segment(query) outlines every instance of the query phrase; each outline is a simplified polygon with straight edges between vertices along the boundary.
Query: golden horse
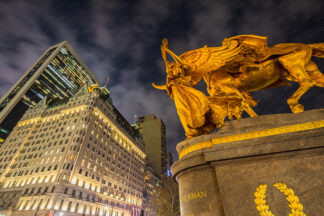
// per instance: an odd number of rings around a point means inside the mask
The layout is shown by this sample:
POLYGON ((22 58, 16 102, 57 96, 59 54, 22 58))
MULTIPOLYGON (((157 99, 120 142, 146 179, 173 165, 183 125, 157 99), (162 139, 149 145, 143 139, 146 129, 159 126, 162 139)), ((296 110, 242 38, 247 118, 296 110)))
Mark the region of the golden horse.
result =
POLYGON ((297 102, 312 86, 324 87, 324 76, 319 70, 317 66, 311 59, 312 56, 324 58, 324 43, 311 44, 293 43, 288 43, 278 44, 272 47, 267 46, 267 37, 252 35, 241 35, 233 37, 224 39, 221 47, 209 47, 205 46, 201 48, 183 53, 182 55, 178 56, 168 48, 168 43, 167 39, 162 40, 161 52, 166 65, 167 79, 166 85, 159 86, 152 84, 156 88, 166 90, 170 96, 175 100, 177 111, 188 138, 208 133, 217 127, 221 127, 224 122, 225 117, 240 119, 243 111, 245 111, 252 117, 257 116, 252 107, 256 106, 257 102, 251 97, 250 92, 285 85, 289 85, 289 81, 297 82, 299 87, 287 101, 293 113, 303 112, 304 107, 297 102), (208 96, 193 88, 203 78, 207 86, 208 96), (171 62, 166 59, 168 54, 175 60, 171 62))

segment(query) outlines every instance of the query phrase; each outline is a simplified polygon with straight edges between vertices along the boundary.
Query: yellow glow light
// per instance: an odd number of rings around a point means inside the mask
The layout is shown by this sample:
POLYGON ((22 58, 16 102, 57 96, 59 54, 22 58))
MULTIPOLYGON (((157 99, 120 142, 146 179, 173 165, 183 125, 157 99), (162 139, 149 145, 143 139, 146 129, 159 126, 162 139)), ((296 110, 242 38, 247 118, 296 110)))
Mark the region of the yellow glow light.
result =
POLYGON ((255 131, 244 133, 229 136, 219 137, 215 138, 210 141, 195 144, 183 149, 179 154, 180 159, 184 156, 194 151, 205 148, 211 147, 218 144, 237 141, 241 141, 244 140, 257 138, 270 136, 282 134, 308 130, 324 127, 324 120, 319 121, 311 122, 310 122, 292 125, 284 126, 276 128, 272 128, 258 131, 255 131))
POLYGON ((50 209, 52 206, 52 201, 48 204, 47 209, 50 209))
POLYGON ((56 204, 54 208, 56 210, 60 209, 59 208, 59 204, 56 204))
POLYGON ((76 184, 76 178, 73 178, 71 182, 71 184, 76 184))
POLYGON ((23 209, 23 200, 22 202, 18 210, 19 210, 19 211, 23 209))
POLYGON ((40 207, 40 209, 44 209, 45 208, 45 204, 43 203, 40 207))

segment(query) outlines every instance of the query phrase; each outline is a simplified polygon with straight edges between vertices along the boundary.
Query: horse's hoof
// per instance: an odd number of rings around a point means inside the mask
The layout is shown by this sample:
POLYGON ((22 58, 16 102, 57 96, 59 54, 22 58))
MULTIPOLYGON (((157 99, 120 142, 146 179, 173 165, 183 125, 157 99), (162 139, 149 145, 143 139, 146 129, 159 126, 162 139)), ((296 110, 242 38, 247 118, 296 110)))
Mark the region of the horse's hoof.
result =
POLYGON ((299 113, 304 111, 304 106, 300 104, 296 104, 298 105, 294 105, 292 108, 292 112, 295 113, 299 113))

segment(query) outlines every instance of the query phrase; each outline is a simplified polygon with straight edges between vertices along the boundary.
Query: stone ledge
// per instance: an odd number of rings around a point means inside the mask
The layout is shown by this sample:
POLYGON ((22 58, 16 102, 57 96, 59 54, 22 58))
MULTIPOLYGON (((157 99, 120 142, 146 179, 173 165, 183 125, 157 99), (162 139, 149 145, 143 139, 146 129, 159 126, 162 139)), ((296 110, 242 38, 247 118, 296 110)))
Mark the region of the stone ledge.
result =
POLYGON ((324 120, 324 109, 318 109, 296 114, 291 113, 287 114, 277 114, 231 121, 226 123, 220 130, 212 134, 205 135, 180 142, 177 146, 177 150, 178 152, 193 145, 203 143, 210 143, 209 147, 202 148, 188 153, 179 161, 175 162, 171 169, 174 176, 175 175, 182 170, 190 167, 197 166, 211 162, 260 155, 273 154, 294 151, 300 151, 308 149, 324 147, 324 127, 307 130, 279 134, 223 143, 213 145, 212 140, 220 137, 252 132, 258 130, 264 130, 279 127, 324 120))
POLYGON ((217 131, 211 134, 207 135, 203 135, 187 140, 182 141, 177 144, 177 152, 180 153, 182 149, 187 147, 193 144, 208 141, 219 137, 235 135, 239 134, 258 130, 262 130, 290 125, 324 120, 324 109, 316 109, 314 110, 306 111, 301 113, 297 113, 277 114, 258 116, 253 118, 246 118, 238 120, 229 121, 225 122, 224 126, 217 131))
POLYGON ((275 187, 275 183, 281 183, 292 189, 304 208, 304 213, 308 215, 324 215, 324 208, 322 208, 324 189, 323 185, 324 173, 324 109, 319 109, 297 114, 282 114, 256 117, 251 119, 245 119, 229 122, 217 132, 213 134, 197 137, 190 140, 186 140, 178 144, 178 150, 191 147, 181 159, 173 164, 171 170, 173 175, 179 183, 181 214, 187 216, 235 216, 239 215, 250 216, 259 215, 255 201, 256 197, 255 193, 260 186, 268 186, 265 198, 272 212, 276 215, 288 215, 290 207, 283 193, 275 187))
POLYGON ((177 151, 180 158, 184 155, 201 148, 211 147, 215 144, 222 143, 228 143, 232 141, 240 141, 263 137, 268 137, 280 134, 289 134, 293 132, 297 132, 324 127, 324 109, 319 109, 296 114, 279 114, 249 118, 227 122, 220 130, 212 134, 204 135, 180 142, 177 146, 177 151))

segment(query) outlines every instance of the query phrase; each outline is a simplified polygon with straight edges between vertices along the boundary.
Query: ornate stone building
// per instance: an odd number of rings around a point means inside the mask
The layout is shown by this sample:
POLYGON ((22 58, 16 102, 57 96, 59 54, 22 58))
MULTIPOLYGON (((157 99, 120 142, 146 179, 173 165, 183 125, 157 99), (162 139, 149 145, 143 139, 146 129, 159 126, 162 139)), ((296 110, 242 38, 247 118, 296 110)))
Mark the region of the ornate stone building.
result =
POLYGON ((143 206, 142 215, 147 216, 156 216, 157 214, 158 209, 157 200, 157 191, 159 187, 160 183, 160 178, 153 168, 148 163, 145 170, 145 180, 144 184, 143 201, 143 206))
POLYGON ((108 91, 104 88, 84 86, 73 96, 65 100, 46 102, 46 97, 35 106, 26 112, 0 148, 0 215, 76 215, 125 216, 132 215, 136 216, 140 214, 142 206, 145 162, 144 144, 136 132, 121 115, 112 104, 108 91))

